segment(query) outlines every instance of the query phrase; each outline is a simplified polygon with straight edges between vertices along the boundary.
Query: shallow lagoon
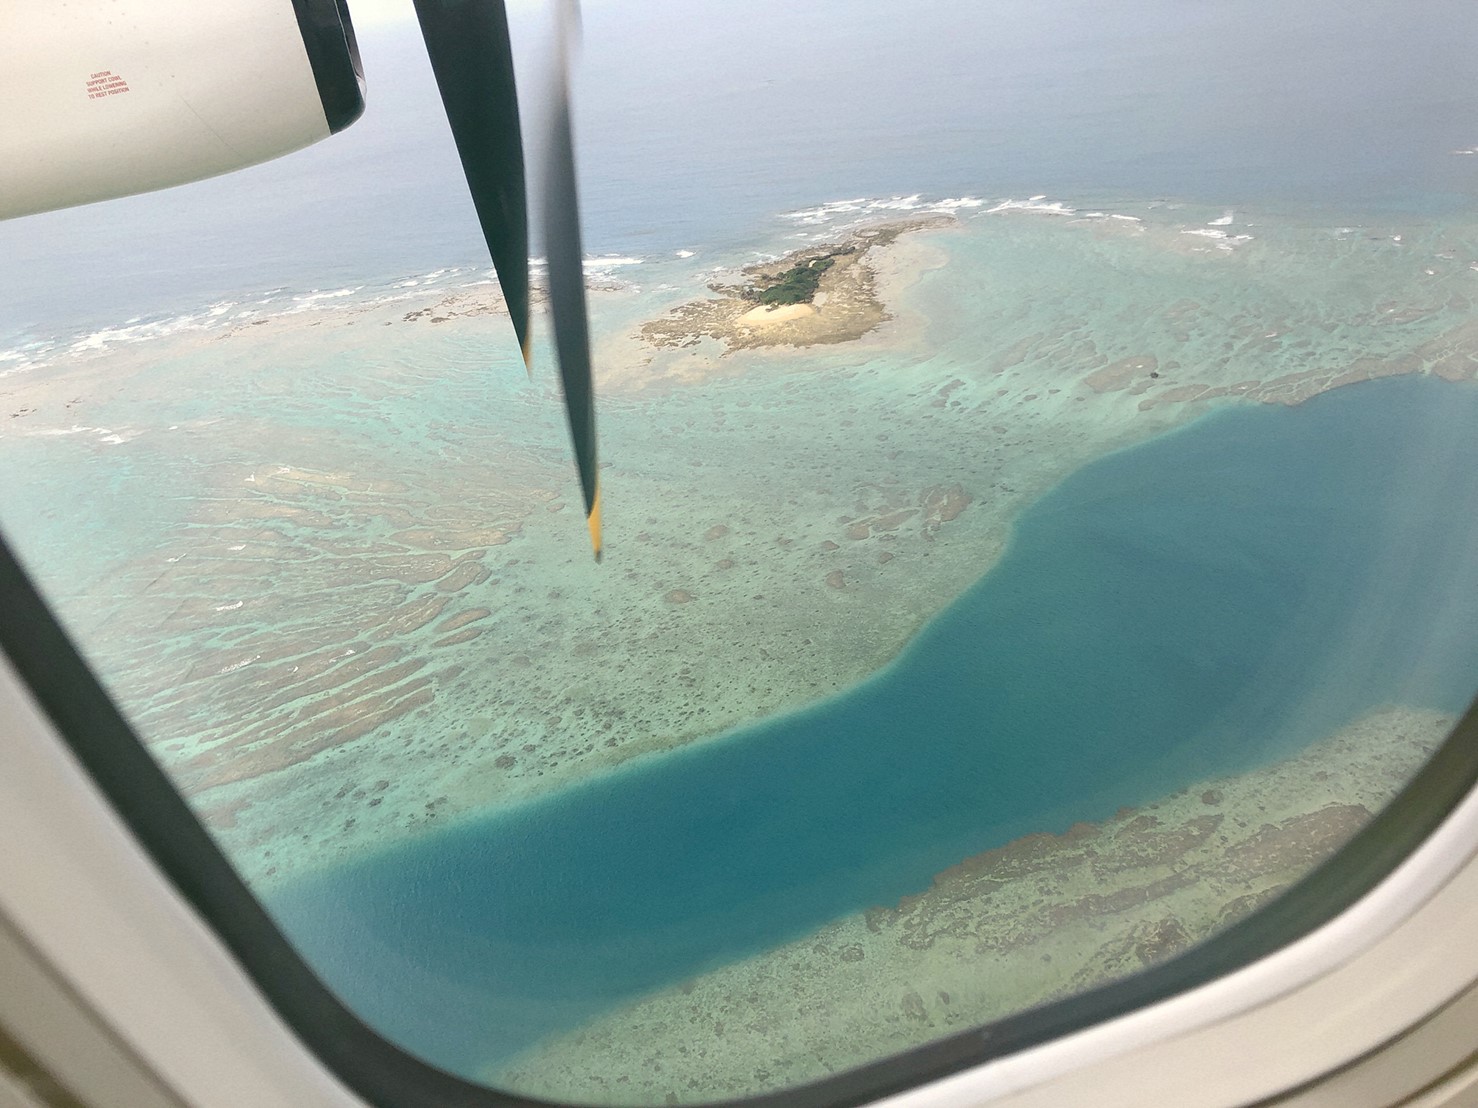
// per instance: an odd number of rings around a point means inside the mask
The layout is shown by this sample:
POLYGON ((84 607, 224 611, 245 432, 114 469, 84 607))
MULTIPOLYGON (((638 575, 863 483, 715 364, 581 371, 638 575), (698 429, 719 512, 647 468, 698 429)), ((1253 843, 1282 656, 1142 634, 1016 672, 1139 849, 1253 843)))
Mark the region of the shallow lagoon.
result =
POLYGON ((333 986, 386 1032, 454 1071, 473 1072, 636 995, 799 935, 833 918, 916 892, 960 859, 1034 832, 1058 832, 1204 779, 1280 759, 1375 707, 1395 703, 1456 711, 1470 698, 1477 651, 1478 451, 1470 433, 1478 406, 1471 388, 1422 377, 1340 388, 1295 407, 1227 409, 1081 469, 1024 514, 1004 559, 874 678, 818 705, 741 728, 701 746, 634 761, 582 786, 303 879, 272 894, 271 905, 333 986))

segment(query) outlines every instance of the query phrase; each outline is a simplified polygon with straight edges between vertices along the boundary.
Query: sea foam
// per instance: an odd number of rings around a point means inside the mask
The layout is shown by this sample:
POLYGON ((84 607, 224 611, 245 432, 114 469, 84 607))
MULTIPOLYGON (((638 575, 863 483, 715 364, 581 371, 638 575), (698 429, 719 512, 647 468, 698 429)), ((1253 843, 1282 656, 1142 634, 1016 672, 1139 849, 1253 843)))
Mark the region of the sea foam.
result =
POLYGON ((1054 215, 1076 215, 1076 209, 1060 201, 1048 201, 1043 194, 1023 200, 1006 199, 987 209, 986 214, 1013 212, 1027 212, 1054 215))
POLYGON ((781 213, 780 218, 806 225, 853 223, 881 215, 900 212, 950 212, 983 206, 986 202, 979 198, 966 196, 935 199, 925 199, 922 194, 873 198, 857 198, 827 202, 815 207, 781 213))

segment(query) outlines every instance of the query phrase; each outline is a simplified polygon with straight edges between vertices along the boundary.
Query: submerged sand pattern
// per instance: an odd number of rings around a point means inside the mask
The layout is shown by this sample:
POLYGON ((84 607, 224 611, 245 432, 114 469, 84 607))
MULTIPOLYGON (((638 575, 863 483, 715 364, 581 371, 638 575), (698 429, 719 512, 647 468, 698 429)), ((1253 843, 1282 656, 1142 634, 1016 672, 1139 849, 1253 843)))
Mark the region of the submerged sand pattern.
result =
MULTIPOLYGON (((1478 331, 1467 317, 1478 249, 1458 231, 1327 236, 1299 242, 1309 258, 1257 240, 1229 249, 1154 221, 1063 219, 1010 210, 962 223, 950 218, 867 226, 757 268, 772 275, 799 256, 854 246, 821 280, 818 318, 849 303, 874 323, 808 349, 782 328, 767 351, 734 347, 732 325, 755 305, 735 299, 717 361, 679 321, 697 300, 642 327, 659 346, 602 362, 611 560, 598 574, 582 561, 553 393, 489 393, 488 354, 509 344, 492 286, 419 292, 317 312, 242 321, 217 336, 106 351, 4 381, 6 446, 84 449, 104 468, 116 457, 161 479, 133 494, 162 504, 158 539, 105 569, 106 583, 56 582, 86 599, 77 616, 139 727, 256 880, 569 783, 631 757, 701 740, 737 723, 834 693, 881 667, 926 619, 993 564, 1020 509, 1083 462, 1190 418, 1210 404, 1255 400, 1288 404, 1330 388, 1403 372, 1467 380, 1478 363, 1478 331), (1413 292, 1340 307, 1303 296, 1320 279, 1356 286, 1389 272, 1392 252, 1412 254, 1413 292), (1071 296, 1057 286, 1060 264, 1076 274, 1071 296), (448 345, 428 353, 427 322, 448 345), (983 267, 961 253, 979 238, 983 267), (1113 274, 1126 304, 1106 300, 1113 274)), ((596 311, 628 312, 629 291, 596 296, 596 311)))
MULTIPOLYGON (((807 349, 785 323, 767 333, 782 346, 746 351, 731 327, 755 305, 736 298, 718 338, 727 355, 691 348, 690 301, 642 328, 660 348, 604 362, 611 560, 598 575, 579 560, 563 441, 551 392, 489 394, 488 352, 507 347, 506 323, 490 285, 239 322, 217 336, 106 351, 4 381, 6 446, 84 449, 105 468, 115 456, 156 481, 159 539, 107 566, 105 583, 57 582, 88 601, 76 615, 145 735, 256 879, 570 782, 632 756, 699 740, 740 722, 834 692, 882 666, 915 629, 998 558, 1019 510, 1081 463, 1187 419, 1211 404, 1253 400, 1291 404, 1325 389, 1404 372, 1468 380, 1478 365, 1478 332, 1468 317, 1478 249, 1459 231, 1325 236, 1299 242, 1308 258, 1260 239, 1230 248, 1153 220, 1069 220, 1010 210, 960 223, 950 218, 867 226, 756 269, 774 274, 800 255, 853 246, 821 280, 817 319, 850 303, 872 323, 807 349), (1340 306, 1304 296, 1319 281, 1371 286, 1403 254, 1411 254, 1412 292, 1340 306), (1071 296, 1058 288, 1057 266, 1076 273, 1071 296), (284 843, 281 829, 312 824, 304 840, 284 843), (428 353, 428 320, 448 345, 428 353), (983 267, 961 253, 979 237, 983 267), (1106 299, 1115 274, 1124 305, 1106 299)), ((627 291, 595 298, 597 311, 629 312, 627 291)))
MULTIPOLYGON (((997 561, 1022 510, 1080 465, 1230 403, 1297 403, 1325 390, 1405 373, 1469 382, 1478 366, 1478 237, 1470 227, 1344 232, 1267 228, 1231 247, 1163 219, 1095 220, 1003 210, 935 226, 900 225, 825 275, 812 311, 760 318, 743 298, 613 288, 595 297, 609 557, 590 565, 552 381, 528 384, 488 290, 434 291, 80 355, 0 380, 0 453, 50 507, 75 498, 51 470, 86 470, 139 518, 73 516, 26 550, 130 717, 245 874, 260 887, 580 782, 631 759, 713 739, 728 728, 834 694, 878 671, 928 620, 997 561), (87 556, 47 558, 48 544, 87 556)), ((536 1051, 494 1076, 525 1093, 622 1103, 735 1095, 811 1078, 1116 976, 1180 951, 1272 897, 1350 835, 1429 751, 1446 721, 1394 712, 1359 724, 1294 761, 1059 835, 1033 836, 953 867, 915 897, 834 923, 807 938, 638 1002, 536 1051)), ((791 259, 848 242, 850 231, 807 245, 791 259)))

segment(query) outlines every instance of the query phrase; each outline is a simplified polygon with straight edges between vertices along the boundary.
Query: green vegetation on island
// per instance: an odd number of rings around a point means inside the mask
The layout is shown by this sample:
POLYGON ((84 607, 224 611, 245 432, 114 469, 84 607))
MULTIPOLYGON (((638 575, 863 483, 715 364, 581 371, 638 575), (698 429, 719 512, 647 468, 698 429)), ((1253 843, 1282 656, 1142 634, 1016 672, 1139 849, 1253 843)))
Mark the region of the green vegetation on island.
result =
POLYGON ((855 252, 856 248, 849 245, 802 261, 778 275, 761 278, 767 283, 764 287, 750 287, 743 291, 744 298, 768 307, 810 303, 815 296, 822 275, 833 266, 838 256, 855 252))

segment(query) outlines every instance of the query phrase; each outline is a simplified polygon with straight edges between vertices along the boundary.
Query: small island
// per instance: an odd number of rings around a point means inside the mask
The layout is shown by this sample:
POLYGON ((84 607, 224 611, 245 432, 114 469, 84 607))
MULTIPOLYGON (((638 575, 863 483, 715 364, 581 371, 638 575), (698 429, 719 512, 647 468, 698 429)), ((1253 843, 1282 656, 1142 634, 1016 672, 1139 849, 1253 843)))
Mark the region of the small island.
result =
POLYGON ((711 284, 708 289, 719 298, 690 301, 640 328, 641 339, 659 348, 694 347, 708 337, 724 344, 726 351, 782 346, 798 347, 854 341, 891 317, 877 291, 873 257, 907 232, 954 225, 953 217, 936 215, 859 228, 840 243, 810 246, 775 261, 746 267, 735 284, 711 284))

